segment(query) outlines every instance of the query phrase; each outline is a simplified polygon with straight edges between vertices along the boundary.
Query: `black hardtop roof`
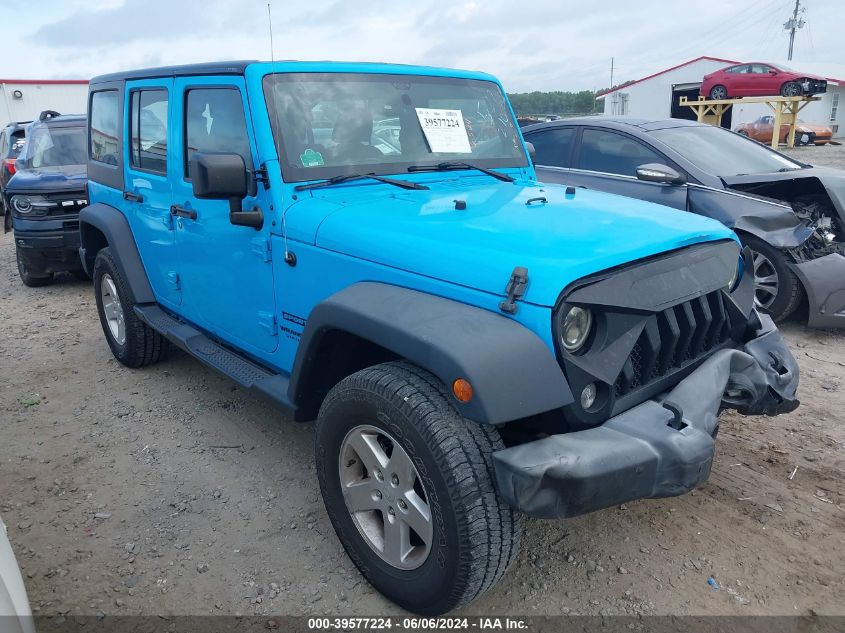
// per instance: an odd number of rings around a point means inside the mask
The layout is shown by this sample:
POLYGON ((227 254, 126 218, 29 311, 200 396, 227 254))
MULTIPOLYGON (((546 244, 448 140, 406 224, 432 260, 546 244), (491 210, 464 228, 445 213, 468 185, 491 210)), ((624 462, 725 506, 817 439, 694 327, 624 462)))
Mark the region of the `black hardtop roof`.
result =
POLYGON ((236 61, 228 61, 200 63, 131 70, 102 75, 95 77, 90 80, 91 85, 108 82, 150 78, 207 75, 242 75, 247 66, 257 62, 257 60, 238 60, 236 61))

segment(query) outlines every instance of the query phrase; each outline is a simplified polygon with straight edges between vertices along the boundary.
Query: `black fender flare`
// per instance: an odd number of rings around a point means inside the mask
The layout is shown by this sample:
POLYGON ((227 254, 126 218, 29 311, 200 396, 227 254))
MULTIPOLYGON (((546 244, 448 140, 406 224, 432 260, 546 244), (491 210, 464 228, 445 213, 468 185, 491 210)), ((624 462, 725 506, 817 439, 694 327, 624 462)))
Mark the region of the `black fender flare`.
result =
POLYGON ((79 215, 80 229, 80 256, 86 271, 90 276, 93 271, 93 265, 97 252, 106 245, 112 247, 112 255, 129 287, 132 302, 141 304, 155 302, 155 298, 144 267, 130 226, 125 216, 118 209, 102 203, 94 203, 81 210, 79 215), (106 239, 104 244, 100 235, 106 239))
POLYGON ((463 378, 471 383, 474 395, 468 404, 452 400, 463 416, 478 422, 499 424, 560 408, 574 401, 565 377, 553 353, 535 333, 511 318, 483 309, 410 289, 374 282, 361 282, 350 286, 325 299, 314 308, 307 319, 295 360, 288 392, 294 403, 306 401, 308 387, 315 371, 319 371, 317 356, 321 340, 329 331, 340 330, 369 341, 429 371, 439 378, 449 390, 456 379, 463 378))

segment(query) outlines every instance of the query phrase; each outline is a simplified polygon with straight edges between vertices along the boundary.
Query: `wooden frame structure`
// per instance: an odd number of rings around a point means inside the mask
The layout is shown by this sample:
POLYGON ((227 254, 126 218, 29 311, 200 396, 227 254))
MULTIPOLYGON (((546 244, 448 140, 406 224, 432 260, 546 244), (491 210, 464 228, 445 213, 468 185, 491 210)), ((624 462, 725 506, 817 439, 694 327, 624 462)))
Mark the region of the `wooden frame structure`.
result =
POLYGON ((774 115, 773 135, 771 145, 772 149, 778 149, 781 125, 788 125, 788 132, 786 141, 788 147, 794 147, 795 135, 795 127, 798 120, 798 113, 811 102, 821 100, 820 96, 801 96, 789 97, 775 96, 735 98, 731 99, 711 100, 700 97, 694 101, 690 101, 686 96, 680 96, 679 105, 692 108, 696 114, 698 122, 721 126, 722 115, 731 107, 736 104, 753 103, 764 103, 769 106, 774 115))

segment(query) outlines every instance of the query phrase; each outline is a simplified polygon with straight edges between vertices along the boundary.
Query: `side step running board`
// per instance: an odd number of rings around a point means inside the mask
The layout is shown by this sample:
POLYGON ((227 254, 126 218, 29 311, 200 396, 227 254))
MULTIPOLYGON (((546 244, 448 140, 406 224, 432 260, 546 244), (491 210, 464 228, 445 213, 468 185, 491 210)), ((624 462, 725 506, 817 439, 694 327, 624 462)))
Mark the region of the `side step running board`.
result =
POLYGON ((216 342, 195 328, 172 317, 155 304, 134 305, 135 312, 139 318, 178 347, 202 362, 230 378, 242 387, 255 390, 265 395, 296 420, 296 408, 287 397, 289 378, 281 374, 274 373, 216 342))

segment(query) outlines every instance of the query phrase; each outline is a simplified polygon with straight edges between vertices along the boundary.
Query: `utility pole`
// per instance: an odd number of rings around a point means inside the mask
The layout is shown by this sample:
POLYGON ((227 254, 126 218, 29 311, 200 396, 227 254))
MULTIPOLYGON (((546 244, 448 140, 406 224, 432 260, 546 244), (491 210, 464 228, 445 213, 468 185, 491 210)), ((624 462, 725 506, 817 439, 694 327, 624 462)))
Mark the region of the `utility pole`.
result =
POLYGON ((614 88, 613 87, 614 64, 614 59, 612 56, 611 60, 610 77, 610 89, 614 88))
POLYGON ((796 30, 802 28, 805 23, 804 19, 798 19, 799 9, 802 13, 804 9, 800 7, 800 0, 796 0, 792 17, 788 21, 784 23, 784 28, 790 32, 788 55, 788 60, 792 60, 794 41, 796 30))

